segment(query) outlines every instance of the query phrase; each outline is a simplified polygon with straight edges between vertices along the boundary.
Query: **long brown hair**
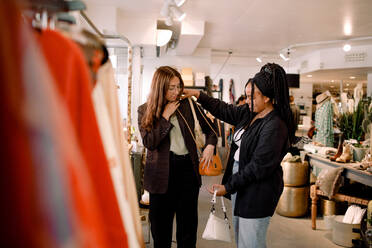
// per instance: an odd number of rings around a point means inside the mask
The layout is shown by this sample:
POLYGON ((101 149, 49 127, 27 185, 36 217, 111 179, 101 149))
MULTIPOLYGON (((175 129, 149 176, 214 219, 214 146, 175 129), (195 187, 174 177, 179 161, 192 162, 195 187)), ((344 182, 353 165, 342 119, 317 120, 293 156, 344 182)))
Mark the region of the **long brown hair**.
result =
POLYGON ((159 120, 161 116, 167 101, 165 97, 169 87, 169 83, 173 77, 177 77, 179 79, 181 88, 179 93, 179 97, 182 93, 184 88, 184 84, 182 80, 181 76, 179 72, 173 68, 168 66, 163 66, 158 68, 155 72, 152 80, 151 89, 147 102, 147 108, 141 122, 141 127, 149 131, 153 128, 155 121, 159 120))

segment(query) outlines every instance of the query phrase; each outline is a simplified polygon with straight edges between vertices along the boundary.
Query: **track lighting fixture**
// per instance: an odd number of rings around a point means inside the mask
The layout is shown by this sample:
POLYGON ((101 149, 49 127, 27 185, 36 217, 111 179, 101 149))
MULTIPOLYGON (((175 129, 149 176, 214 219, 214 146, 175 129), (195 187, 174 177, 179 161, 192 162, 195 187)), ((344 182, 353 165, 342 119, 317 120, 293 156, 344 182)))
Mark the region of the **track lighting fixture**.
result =
POLYGON ((285 61, 288 61, 290 59, 286 57, 281 53, 280 53, 280 57, 285 61))
POLYGON ((186 16, 186 13, 185 13, 177 7, 175 6, 170 6, 170 10, 172 11, 173 15, 177 20, 181 22, 186 16))
POLYGON ((183 5, 184 4, 186 0, 174 0, 175 5, 179 7, 183 5))
POLYGON ((181 21, 186 17, 186 13, 184 13, 179 7, 187 0, 165 0, 160 12, 160 14, 164 17, 166 17, 166 25, 171 26, 173 23, 173 18, 178 19, 176 20, 181 21))
POLYGON ((157 46, 161 47, 162 46, 166 45, 170 40, 173 32, 171 30, 163 29, 157 29, 157 46))

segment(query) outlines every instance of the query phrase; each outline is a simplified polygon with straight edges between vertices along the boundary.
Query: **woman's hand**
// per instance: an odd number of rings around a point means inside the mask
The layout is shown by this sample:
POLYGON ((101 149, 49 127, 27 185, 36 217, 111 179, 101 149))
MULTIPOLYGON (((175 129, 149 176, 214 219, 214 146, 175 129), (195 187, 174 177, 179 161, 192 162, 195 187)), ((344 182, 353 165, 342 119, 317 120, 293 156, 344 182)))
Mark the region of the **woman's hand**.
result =
POLYGON ((217 196, 222 196, 226 194, 227 193, 224 185, 217 184, 213 184, 212 187, 206 189, 210 192, 208 193, 214 194, 214 191, 217 190, 217 196))
POLYGON ((168 102, 165 107, 163 112, 162 115, 166 120, 169 120, 170 116, 175 112, 179 105, 179 101, 175 101, 173 102, 168 102))
POLYGON ((211 163, 213 159, 214 147, 214 145, 208 144, 204 150, 202 155, 201 162, 205 162, 205 163, 208 167, 211 163))
POLYGON ((181 98, 184 99, 189 97, 194 96, 197 98, 199 98, 200 94, 200 91, 199 90, 191 89, 184 89, 183 92, 183 94, 181 98))

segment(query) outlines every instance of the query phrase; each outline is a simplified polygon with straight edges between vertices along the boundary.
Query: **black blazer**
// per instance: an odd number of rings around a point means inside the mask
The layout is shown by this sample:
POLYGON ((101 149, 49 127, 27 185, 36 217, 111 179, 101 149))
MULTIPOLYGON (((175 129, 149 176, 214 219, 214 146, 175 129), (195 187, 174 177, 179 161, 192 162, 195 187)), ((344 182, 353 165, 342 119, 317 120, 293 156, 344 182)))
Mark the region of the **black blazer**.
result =
MULTIPOLYGON (((146 165, 144 171, 144 188, 151 193, 166 193, 168 188, 169 166, 170 142, 170 131, 173 126, 169 121, 162 117, 155 122, 153 129, 149 132, 141 127, 141 122, 146 109, 147 104, 145 103, 138 108, 138 124, 142 139, 143 144, 147 149, 146 165)), ((191 135, 189 130, 184 121, 177 111, 175 111, 185 143, 190 155, 199 184, 199 188, 201 185, 201 179, 198 168, 199 160, 195 143, 191 135)), ((208 144, 217 145, 217 137, 196 108, 196 103, 193 102, 196 114, 201 127, 206 137, 206 145, 208 144)), ((178 109, 183 115, 192 131, 194 131, 194 121, 192 112, 188 100, 186 99, 180 101, 178 109)), ((202 113, 212 127, 216 129, 215 125, 202 113)))
MULTIPOLYGON (((261 218, 273 215, 283 189, 283 172, 280 164, 289 147, 288 133, 286 125, 280 118, 277 112, 274 110, 262 118, 258 119, 242 134, 239 159, 239 169, 238 173, 231 175, 231 170, 225 171, 232 176, 226 176, 224 181, 224 185, 228 193, 233 193, 237 192, 234 214, 241 217, 248 218, 261 218)), ((202 105, 206 109, 217 118, 236 126, 235 132, 248 124, 250 111, 247 104, 238 107, 210 97, 202 93, 198 100, 202 105)), ((231 152, 235 153, 237 146, 231 152)))

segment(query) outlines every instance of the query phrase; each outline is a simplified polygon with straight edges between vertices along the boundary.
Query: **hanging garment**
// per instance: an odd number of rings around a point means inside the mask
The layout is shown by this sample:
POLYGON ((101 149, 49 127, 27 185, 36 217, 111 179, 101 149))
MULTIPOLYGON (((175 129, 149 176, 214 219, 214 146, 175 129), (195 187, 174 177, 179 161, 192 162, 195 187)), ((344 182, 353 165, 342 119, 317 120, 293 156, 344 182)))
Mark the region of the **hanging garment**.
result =
MULTIPOLYGON (((115 141, 115 138, 113 130, 113 124, 109 116, 109 110, 105 101, 104 90, 103 85, 108 82, 104 82, 100 78, 96 84, 92 94, 97 120, 106 154, 110 164, 110 169, 121 212, 123 223, 125 223, 125 228, 127 232, 129 245, 131 248, 140 247, 137 237, 134 221, 139 215, 138 211, 134 217, 132 214, 131 207, 126 196, 127 189, 124 180, 125 173, 123 171, 124 167, 118 149, 119 147, 115 141)), ((117 95, 113 95, 113 97, 117 97, 117 95)))
POLYGON ((126 198, 129 202, 134 220, 137 238, 139 243, 144 246, 141 221, 140 222, 137 194, 131 163, 129 156, 129 152, 127 140, 125 139, 123 131, 123 123, 120 111, 116 85, 114 75, 114 71, 111 63, 109 62, 102 65, 97 74, 97 81, 102 85, 105 100, 111 122, 112 128, 117 149, 119 152, 120 160, 120 164, 122 167, 126 198))
POLYGON ((127 247, 127 237, 124 228, 110 173, 107 159, 105 154, 96 120, 91 96, 92 90, 92 81, 90 77, 86 62, 80 49, 74 42, 66 38, 58 32, 51 30, 44 30, 39 35, 39 41, 57 86, 59 92, 66 104, 73 124, 74 131, 77 137, 84 158, 87 164, 90 177, 93 183, 94 191, 98 200, 98 208, 103 217, 105 234, 111 247, 127 247))
POLYGON ((53 84, 42 55, 13 1, 1 1, 0 6, 0 55, 7 60, 0 61, 0 122, 2 126, 0 130, 0 137, 4 141, 1 149, 1 160, 4 165, 0 177, 3 204, 0 205, 1 230, 0 247, 109 247, 105 241, 100 220, 95 207, 97 202, 91 190, 91 184, 74 135, 68 113, 53 84))
POLYGON ((315 116, 315 122, 316 132, 315 141, 316 141, 328 147, 333 147, 334 136, 333 125, 333 112, 332 105, 330 99, 328 99, 319 106, 316 111, 315 116))
POLYGON ((114 76, 114 71, 111 62, 109 62, 102 65, 97 74, 97 81, 102 85, 106 104, 111 122, 113 132, 115 141, 120 158, 123 173, 123 178, 125 186, 125 190, 126 198, 129 202, 134 220, 137 238, 142 248, 144 245, 141 222, 139 216, 139 211, 137 193, 132 169, 132 165, 129 156, 129 152, 127 140, 125 139, 123 131, 123 121, 122 121, 117 93, 117 89, 114 76))
POLYGON ((229 94, 230 104, 234 104, 235 102, 235 90, 234 83, 233 79, 230 79, 229 90, 229 94))

